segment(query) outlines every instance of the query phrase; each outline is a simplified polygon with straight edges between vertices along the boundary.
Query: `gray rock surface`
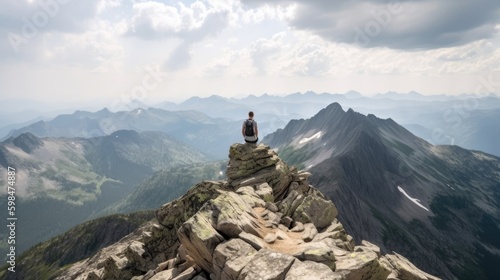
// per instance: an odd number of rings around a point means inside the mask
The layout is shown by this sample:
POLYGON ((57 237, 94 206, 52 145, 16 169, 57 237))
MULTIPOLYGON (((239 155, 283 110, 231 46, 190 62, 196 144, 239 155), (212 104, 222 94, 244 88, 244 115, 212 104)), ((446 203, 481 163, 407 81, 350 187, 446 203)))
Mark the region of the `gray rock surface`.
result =
POLYGON ((438 279, 417 268, 402 256, 395 254, 382 256, 378 246, 365 241, 359 246, 355 246, 353 239, 336 218, 338 214, 335 205, 307 182, 310 173, 290 168, 266 145, 255 146, 236 144, 230 147, 230 159, 227 171, 228 181, 208 181, 199 183, 180 198, 162 206, 157 212, 158 224, 150 224, 113 245, 103 249, 95 256, 73 265, 56 279, 156 279, 183 280, 224 279, 343 279, 348 280, 377 279, 438 279))

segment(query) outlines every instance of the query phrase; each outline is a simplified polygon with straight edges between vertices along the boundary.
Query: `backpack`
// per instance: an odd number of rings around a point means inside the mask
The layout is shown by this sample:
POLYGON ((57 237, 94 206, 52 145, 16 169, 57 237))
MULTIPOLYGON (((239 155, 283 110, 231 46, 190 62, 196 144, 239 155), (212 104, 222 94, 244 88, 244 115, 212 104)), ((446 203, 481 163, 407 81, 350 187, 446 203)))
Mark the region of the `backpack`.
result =
POLYGON ((253 136, 255 135, 253 127, 253 122, 254 124, 253 120, 246 120, 245 123, 245 136, 253 136))

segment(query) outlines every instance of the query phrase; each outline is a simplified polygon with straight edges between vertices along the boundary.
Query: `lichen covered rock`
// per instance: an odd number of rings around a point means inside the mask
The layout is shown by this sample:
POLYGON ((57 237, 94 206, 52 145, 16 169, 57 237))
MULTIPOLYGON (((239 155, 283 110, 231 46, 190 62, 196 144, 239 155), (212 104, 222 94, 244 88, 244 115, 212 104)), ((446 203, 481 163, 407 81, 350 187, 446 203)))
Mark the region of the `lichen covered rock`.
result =
POLYGON ((311 174, 286 165, 269 146, 236 144, 230 147, 226 181, 206 181, 198 184, 180 198, 164 205, 157 212, 158 223, 151 224, 116 244, 102 250, 99 255, 71 267, 57 279, 123 279, 146 280, 153 279, 186 280, 221 279, 226 280, 249 279, 342 279, 349 280, 378 279, 438 279, 420 270, 403 257, 396 254, 382 256, 379 247, 366 241, 356 247, 353 239, 336 218, 338 214, 336 207, 307 181, 311 174))

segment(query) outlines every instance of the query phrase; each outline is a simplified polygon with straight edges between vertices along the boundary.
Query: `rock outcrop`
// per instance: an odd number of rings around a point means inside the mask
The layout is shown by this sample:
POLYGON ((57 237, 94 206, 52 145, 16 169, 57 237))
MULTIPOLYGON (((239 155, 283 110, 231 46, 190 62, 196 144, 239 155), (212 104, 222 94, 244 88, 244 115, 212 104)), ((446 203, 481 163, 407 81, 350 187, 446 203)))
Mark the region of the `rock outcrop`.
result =
POLYGON ((100 251, 97 255, 73 265, 56 279, 133 279, 137 280, 188 279, 340 279, 350 280, 373 279, 439 279, 420 270, 399 254, 381 255, 378 246, 365 241, 357 246, 337 218, 338 213, 335 205, 308 183, 310 173, 297 170, 283 162, 274 151, 265 145, 254 146, 243 144, 236 144, 230 147, 227 180, 201 182, 180 198, 161 207, 157 212, 158 223, 149 224, 115 244, 100 251))

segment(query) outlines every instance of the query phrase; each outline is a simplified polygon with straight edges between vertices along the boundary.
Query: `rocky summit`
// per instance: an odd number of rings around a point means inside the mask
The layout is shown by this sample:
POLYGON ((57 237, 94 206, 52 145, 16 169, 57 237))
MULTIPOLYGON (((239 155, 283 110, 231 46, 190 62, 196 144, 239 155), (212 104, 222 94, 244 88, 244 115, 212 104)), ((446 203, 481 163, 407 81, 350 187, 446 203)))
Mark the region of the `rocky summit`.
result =
POLYGON ((357 245, 337 219, 338 212, 334 204, 308 182, 309 173, 288 166, 269 146, 261 145, 234 144, 230 147, 226 181, 205 181, 196 185, 180 198, 164 205, 156 213, 157 221, 149 223, 116 243, 101 250, 93 256, 72 265, 56 279, 119 279, 152 280, 169 279, 182 280, 225 279, 381 279, 439 279, 417 268, 405 258, 397 253, 382 255, 378 246, 364 241, 357 245))

